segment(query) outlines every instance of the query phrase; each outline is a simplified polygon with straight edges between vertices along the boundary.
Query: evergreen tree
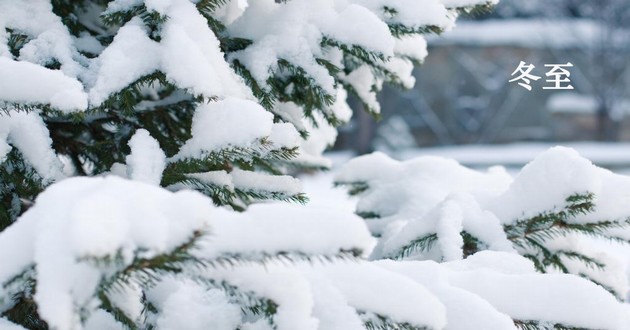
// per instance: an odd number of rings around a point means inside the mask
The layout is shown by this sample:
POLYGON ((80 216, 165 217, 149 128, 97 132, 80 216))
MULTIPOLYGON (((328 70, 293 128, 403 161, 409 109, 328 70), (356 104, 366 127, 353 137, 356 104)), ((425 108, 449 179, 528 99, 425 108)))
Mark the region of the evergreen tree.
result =
POLYGON ((457 264, 367 262, 374 241, 361 219, 331 211, 284 204, 250 205, 262 200, 306 201, 298 181, 289 175, 293 169, 327 167, 320 154, 334 139, 334 127, 350 117, 345 93, 354 93, 375 116, 379 110, 375 94, 384 82, 410 86, 412 66, 427 54, 421 35, 450 29, 459 12, 488 7, 489 2, 472 0, 411 1, 393 0, 300 0, 280 1, 206 0, 24 1, 0 0, 0 100, 4 115, 0 119, 2 222, 0 236, 0 328, 5 329, 233 329, 245 330, 390 329, 504 329, 543 324, 619 329, 627 325, 626 311, 610 294, 587 281, 568 275, 552 277, 536 274, 515 255, 479 253, 457 264), (473 277, 477 284, 490 283, 511 295, 517 295, 514 278, 531 292, 551 289, 560 293, 551 297, 522 293, 523 301, 540 309, 521 305, 512 310, 493 298, 497 292, 467 285, 473 277), (485 267, 496 258, 510 262, 511 268, 485 267), (432 283, 458 275, 463 281, 432 283), (474 271, 457 273, 457 266, 474 271))
POLYGON ((46 185, 68 174, 93 176, 108 172, 121 173, 131 150, 128 142, 138 129, 146 129, 168 158, 159 184, 173 189, 192 188, 211 196, 217 205, 229 205, 240 210, 255 200, 276 199, 304 202, 306 198, 294 185, 267 185, 266 182, 294 182, 289 178, 280 176, 295 168, 328 166, 319 154, 335 139, 334 127, 349 119, 350 112, 345 102, 346 91, 355 93, 375 115, 379 110, 375 94, 383 82, 411 85, 413 64, 421 62, 426 53, 421 34, 450 29, 458 12, 490 5, 484 1, 459 1, 456 8, 448 8, 436 1, 421 5, 395 1, 350 1, 346 3, 291 1, 278 3, 214 0, 190 1, 76 1, 54 0, 28 2, 3 1, 0 34, 0 66, 5 84, 0 98, 5 113, 29 113, 27 121, 39 129, 37 148, 23 145, 14 137, 22 124, 8 124, 4 134, 15 148, 4 147, 5 160, 0 170, 2 176, 0 228, 4 228, 16 219, 46 185), (220 130, 246 132, 241 138, 210 144, 204 132, 220 130), (257 172, 257 186, 239 186, 250 172, 257 172), (259 115, 255 120, 235 110, 247 108, 259 115), (245 123, 265 126, 254 132, 245 123), (230 96, 243 101, 225 101, 230 96), (241 178, 231 180, 236 172, 241 178), (264 108, 270 115, 259 113, 264 108))
MULTIPOLYGON (((345 269, 340 260, 360 258, 369 248, 369 239, 353 220, 348 220, 336 243, 329 240, 331 229, 320 222, 308 232, 313 242, 326 241, 327 245, 297 244, 291 239, 308 225, 293 218, 311 219, 302 213, 289 211, 291 221, 282 221, 282 211, 262 207, 242 215, 206 206, 207 200, 187 191, 194 188, 218 205, 242 211, 253 202, 270 199, 306 202, 298 181, 289 175, 294 168, 324 168, 328 163, 319 155, 335 139, 334 127, 346 121, 351 114, 345 102, 347 91, 356 95, 375 116, 380 111, 374 95, 384 82, 410 86, 412 65, 421 62, 427 51, 421 35, 450 29, 459 12, 488 7, 493 1, 429 1, 421 3, 401 1, 314 1, 138 0, 22 1, 0 0, 0 121, 2 161, 0 165, 0 310, 2 327, 38 329, 121 328, 312 329, 318 319, 291 308, 278 285, 263 286, 287 279, 299 283, 313 271, 335 279, 334 267, 319 271, 311 262, 324 261, 345 269), (239 232, 255 232, 261 232, 242 243, 239 232), (278 265, 278 261, 287 261, 296 267, 278 265)), ((437 328, 446 323, 439 304, 435 314, 400 314, 387 307, 338 304, 351 311, 353 326, 402 329, 437 328)), ((394 291, 404 296, 405 287, 394 291)))

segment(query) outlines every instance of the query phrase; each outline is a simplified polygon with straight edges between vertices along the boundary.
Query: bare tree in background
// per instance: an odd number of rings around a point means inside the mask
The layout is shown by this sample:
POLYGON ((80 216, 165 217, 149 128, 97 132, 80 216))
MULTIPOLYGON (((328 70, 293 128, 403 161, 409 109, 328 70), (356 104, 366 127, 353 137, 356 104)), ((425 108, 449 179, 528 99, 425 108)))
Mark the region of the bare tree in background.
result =
POLYGON ((588 83, 588 87, 597 103, 597 136, 598 140, 609 141, 619 140, 620 121, 624 113, 630 111, 628 102, 623 102, 629 98, 630 82, 628 78, 630 74, 630 1, 626 0, 594 0, 590 1, 578 0, 533 0, 529 1, 513 0, 504 0, 498 7, 495 15, 506 17, 546 17, 550 19, 574 19, 591 20, 596 28, 596 36, 592 38, 583 35, 584 41, 582 50, 588 59, 588 67, 582 70, 588 83))
POLYGON ((598 120, 598 139, 603 140, 618 140, 620 119, 623 113, 615 113, 618 111, 627 112, 621 107, 628 106, 624 101, 628 96, 628 88, 630 81, 626 81, 628 76, 628 68, 630 64, 630 3, 626 0, 613 0, 583 1, 569 0, 576 10, 590 12, 592 16, 599 24, 600 28, 599 35, 589 54, 593 64, 591 68, 593 83, 593 91, 598 104, 597 116, 598 120))

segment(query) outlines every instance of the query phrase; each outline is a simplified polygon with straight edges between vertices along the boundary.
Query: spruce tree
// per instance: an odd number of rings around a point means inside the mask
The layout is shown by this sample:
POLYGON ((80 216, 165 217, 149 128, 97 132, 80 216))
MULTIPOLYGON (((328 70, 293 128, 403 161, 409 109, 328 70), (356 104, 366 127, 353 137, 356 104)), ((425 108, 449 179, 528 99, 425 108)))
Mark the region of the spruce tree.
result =
MULTIPOLYGON (((0 98, 5 113, 31 113, 27 121, 38 127, 39 152, 22 145, 14 138, 19 128, 7 128, 4 133, 15 148, 7 148, 0 172, 3 179, 1 229, 13 222, 47 184, 67 175, 98 175, 122 170, 131 149, 128 143, 137 130, 145 129, 168 158, 159 184, 173 189, 192 188, 211 196, 217 205, 228 205, 240 210, 255 200, 276 199, 303 202, 307 199, 294 187, 268 191, 263 184, 253 187, 227 184, 233 172, 245 176, 252 172, 260 173, 259 179, 292 181, 281 176, 294 168, 327 167, 319 153, 334 140, 334 127, 348 120, 350 114, 345 102, 346 92, 354 93, 375 116, 380 111, 375 95, 384 81, 409 87, 413 82, 410 70, 427 55, 421 34, 439 32, 451 28, 458 12, 489 8, 491 1, 454 1, 450 8, 435 1, 424 4, 411 4, 395 1, 350 1, 346 3, 289 1, 277 3, 215 0, 187 1, 141 1, 54 0, 28 3, 3 1, 0 51, 4 86, 0 98), (247 135, 248 141, 224 141, 223 145, 196 145, 204 133, 219 128, 195 123, 195 116, 216 122, 208 113, 217 108, 252 108, 261 108, 271 113, 258 121, 273 128, 260 131, 260 136, 247 135), (244 103, 224 100, 228 97, 242 98, 244 103)), ((246 115, 236 113, 218 127, 247 122, 246 115)))
POLYGON ((0 327, 4 329, 193 329, 257 330, 466 329, 473 323, 487 330, 542 326, 624 329, 626 310, 607 292, 576 276, 535 274, 517 255, 477 253, 456 265, 365 260, 375 241, 359 217, 287 203, 254 203, 266 200, 306 202, 298 180, 289 175, 296 169, 327 167, 321 153, 335 138, 334 126, 349 119, 345 95, 353 92, 375 116, 380 111, 375 96, 383 83, 411 86, 413 65, 427 55, 422 35, 451 29, 459 12, 485 9, 495 1, 305 0, 273 1, 213 0, 20 1, 0 0, 0 130, 2 218, 0 237, 0 327), (552 290, 563 294, 552 296, 520 294, 526 304, 511 310, 494 298, 496 291, 466 285, 474 279, 512 293, 514 279, 533 292, 552 290), (496 258, 512 263, 513 268, 485 267, 496 258), (440 282, 451 276, 465 279, 459 283, 440 282), (471 309, 481 314, 456 313, 471 309), (457 266, 473 271, 457 273, 457 266))
MULTIPOLYGON (((259 208, 260 235, 248 238, 254 242, 241 242, 232 222, 255 226, 248 216, 210 207, 191 188, 210 198, 215 205, 241 211, 254 202, 273 199, 303 203, 306 199, 297 180, 288 175, 295 169, 328 167, 320 153, 335 140, 335 127, 349 120, 350 112, 345 100, 347 93, 354 93, 376 117, 380 111, 375 94, 385 82, 409 87, 413 82, 410 71, 427 55, 422 35, 451 29, 459 12, 488 8, 494 1, 340 1, 145 0, 52 0, 22 1, 0 0, 0 125, 2 129, 0 175, 0 262, 0 326, 34 329, 122 328, 127 329, 175 328, 180 321, 191 328, 244 329, 307 329, 317 323, 315 317, 294 318, 289 305, 273 290, 267 298, 247 275, 249 267, 256 276, 274 278, 278 261, 301 265, 293 279, 313 261, 333 263, 361 257, 371 246, 361 230, 351 225, 340 232, 346 241, 330 242, 326 248, 291 243, 293 235, 275 236, 278 244, 266 237, 276 230, 282 235, 292 222, 282 221, 282 213, 259 208), (187 301, 184 310, 178 309, 177 300, 187 301), (212 318, 202 318, 210 309, 212 318)), ((386 309, 353 306, 355 321, 368 328, 417 329, 444 325, 443 313, 427 314, 425 320, 412 316, 388 315, 386 309)), ((330 228, 320 224, 308 233, 321 242, 330 228)), ((307 216, 289 212, 293 218, 307 216)))

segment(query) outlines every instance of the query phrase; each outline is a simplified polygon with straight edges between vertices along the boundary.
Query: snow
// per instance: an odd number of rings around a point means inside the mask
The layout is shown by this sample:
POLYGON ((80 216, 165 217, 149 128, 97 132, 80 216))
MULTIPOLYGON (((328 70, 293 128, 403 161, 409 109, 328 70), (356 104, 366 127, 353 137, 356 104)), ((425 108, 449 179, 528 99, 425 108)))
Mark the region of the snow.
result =
POLYGON ((269 139, 274 143, 274 147, 278 147, 291 149, 292 148, 298 147, 301 141, 301 137, 296 129, 292 124, 288 123, 273 123, 272 130, 269 139))
POLYGON ((26 329, 13 323, 9 321, 4 318, 0 318, 0 329, 7 330, 23 330, 26 329))
POLYGON ((263 173, 234 169, 230 174, 235 188, 245 191, 260 192, 273 192, 282 193, 288 196, 295 195, 301 193, 302 187, 299 180, 290 176, 282 175, 271 175, 263 173))
POLYGON ((52 10, 52 5, 49 1, 41 0, 28 1, 17 6, 13 0, 1 0, 0 5, 0 30, 11 29, 24 34, 30 37, 28 41, 21 49, 18 57, 19 61, 26 61, 42 65, 50 63, 54 60, 60 63, 63 74, 73 78, 78 77, 82 70, 81 64, 82 60, 72 43, 73 39, 59 16, 55 15, 52 10))
POLYGON ((184 242, 197 230, 203 230, 211 207, 204 196, 190 191, 179 192, 174 194, 153 186, 112 177, 102 178, 75 178, 65 180, 51 186, 38 196, 35 206, 30 209, 10 228, 0 233, 0 243, 4 248, 0 254, 0 262, 3 266, 0 281, 4 283, 9 278, 18 274, 31 262, 37 265, 37 290, 35 297, 39 314, 50 326, 65 329, 74 328, 79 322, 77 308, 91 308, 90 300, 95 291, 101 276, 112 271, 111 265, 103 267, 82 258, 120 255, 122 259, 118 267, 128 266, 136 255, 147 258, 171 250, 184 242), (28 240, 28 236, 38 238, 28 240))
POLYGON ((158 44, 147 36, 146 29, 139 18, 135 18, 119 29, 113 41, 99 56, 91 65, 90 71, 95 78, 93 85, 89 90, 89 98, 91 106, 100 106, 111 94, 119 91, 140 78, 158 70, 160 62, 160 48, 158 44))
POLYGON ((251 2, 241 16, 228 26, 228 31, 231 35, 252 40, 253 44, 244 50, 231 55, 231 60, 237 60, 248 68, 260 86, 268 89, 267 81, 272 71, 277 71, 277 61, 282 58, 301 68, 320 86, 329 94, 335 95, 334 80, 325 69, 316 63, 316 58, 323 57, 320 41, 324 36, 347 45, 358 45, 370 50, 388 55, 393 55, 394 42, 386 25, 371 12, 364 7, 330 0, 300 0, 279 4, 271 0, 251 2), (371 31, 367 35, 364 31, 371 31))
MULTIPOLYGON (((462 8, 474 6, 479 4, 481 2, 478 0, 440 0, 440 2, 446 6, 448 8, 462 8)), ((496 5, 499 1, 500 0, 486 0, 485 2, 488 4, 492 5, 496 5)))
POLYGON ((190 280, 166 278, 148 292, 148 299, 157 307, 159 314, 156 323, 157 328, 173 330, 178 329, 203 330, 207 329, 228 330, 237 328, 240 322, 240 307, 229 302, 227 297, 223 292, 216 289, 208 290, 201 285, 190 280))
MULTIPOLYGON (((205 287, 196 277, 226 282, 242 291, 273 300, 278 306, 274 319, 277 329, 362 329, 362 321, 380 314, 393 321, 446 330, 483 329, 515 329, 510 320, 532 320, 597 329, 628 329, 628 308, 599 286, 573 275, 536 273, 532 262, 512 252, 483 251, 462 260, 452 243, 445 242, 452 251, 445 254, 451 262, 383 260, 379 261, 320 259, 302 260, 300 256, 333 256, 343 251, 356 250, 363 258, 371 254, 375 243, 363 220, 352 213, 352 203, 330 188, 331 175, 322 174, 315 180, 307 180, 307 189, 313 196, 313 203, 306 206, 295 206, 279 203, 253 205, 243 214, 213 206, 208 198, 189 191, 172 193, 149 184, 112 177, 67 179, 49 187, 16 223, 0 234, 0 283, 5 282, 33 263, 36 267, 37 292, 35 298, 45 321, 61 328, 78 324, 76 307, 89 312, 85 329, 120 328, 112 317, 95 306, 91 297, 100 277, 111 272, 111 266, 102 267, 81 257, 122 256, 122 268, 136 256, 147 258, 172 249, 200 230, 208 233, 191 253, 210 262, 237 256, 245 260, 267 260, 264 264, 253 262, 234 263, 229 267, 210 267, 161 278, 145 295, 158 310, 151 318, 160 328, 231 329, 242 323, 240 308, 221 291, 205 287), (267 258, 284 252, 293 262, 267 258)), ((449 194, 442 206, 444 216, 450 218, 439 232, 451 237, 470 221, 487 233, 487 214, 472 196, 484 196, 470 188, 468 193, 449 194)), ((111 301, 131 315, 138 315, 140 293, 133 285, 113 296, 111 301)), ((436 178, 429 161, 437 161, 441 167, 450 166, 463 178, 466 174, 474 180, 502 178, 500 172, 491 175, 458 168, 454 162, 441 162, 435 158, 424 161, 427 178, 436 178)), ((535 161, 528 171, 537 170, 536 164, 558 161, 554 157, 574 157, 574 152, 564 149, 553 149, 535 161)), ((377 155, 375 159, 384 166, 404 168, 403 164, 377 155)), ((244 329, 268 329, 262 321, 247 320, 244 329)), ((227 179, 227 173, 219 171, 207 175, 217 182, 227 179)), ((347 177, 367 175, 372 169, 359 167, 360 172, 343 174, 347 177)), ((384 171, 377 172, 391 176, 397 171, 384 171)), ((137 133, 139 137, 149 138, 147 133, 137 133)))
MULTIPOLYGON (((114 292, 104 292, 113 305, 131 318, 161 329, 219 329, 270 330, 272 326, 248 312, 221 284, 278 304, 272 328, 280 330, 363 330, 365 321, 379 319, 436 329, 515 329, 513 319, 600 329, 629 329, 629 308, 599 286, 572 274, 538 274, 530 261, 517 254, 501 225, 563 206, 565 197, 576 192, 594 192, 597 210, 589 216, 569 219, 577 223, 595 219, 624 219, 629 213, 630 179, 597 167, 569 148, 552 148, 536 158, 513 177, 501 166, 479 171, 464 167, 455 160, 429 156, 399 162, 379 153, 353 159, 335 175, 336 181, 370 185, 355 201, 330 188, 333 175, 323 174, 305 190, 324 193, 305 206, 276 203, 257 204, 240 213, 214 206, 211 198, 184 189, 176 193, 158 187, 167 162, 218 155, 227 149, 244 149, 261 154, 282 148, 301 147, 296 163, 332 166, 320 154, 335 140, 337 132, 326 122, 323 113, 347 122, 352 114, 346 103, 346 91, 334 82, 337 78, 351 85, 375 112, 379 110, 374 92, 384 81, 366 65, 336 78, 316 62, 319 57, 341 66, 343 53, 334 47, 322 49, 320 42, 325 37, 349 46, 358 45, 393 59, 379 64, 393 72, 406 87, 413 85, 411 60, 421 61, 427 53, 423 37, 395 39, 386 24, 451 29, 457 14, 447 8, 472 5, 478 0, 426 0, 421 3, 399 0, 356 0, 230 1, 218 13, 229 35, 252 39, 252 45, 228 58, 241 61, 265 89, 267 78, 277 73, 277 61, 282 58, 302 68, 325 92, 336 96, 336 103, 305 119, 299 105, 280 102, 269 112, 259 105, 225 60, 216 37, 190 0, 118 0, 108 3, 109 14, 141 5, 169 17, 154 36, 138 17, 121 26, 112 44, 105 48, 91 36, 72 37, 52 10, 49 1, 40 0, 19 7, 0 0, 0 76, 13 78, 0 81, 0 101, 52 106, 66 113, 99 106, 113 94, 145 75, 160 71, 176 86, 207 101, 195 110, 190 138, 175 156, 167 160, 157 141, 145 129, 138 129, 129 141, 130 153, 123 164, 115 164, 110 172, 120 176, 63 179, 62 164, 52 149, 50 136, 38 111, 0 116, 0 156, 16 147, 46 183, 58 180, 37 197, 34 205, 0 235, 0 310, 11 308, 12 298, 22 287, 7 282, 21 275, 35 279, 34 299, 40 317, 53 329, 124 329, 111 314, 100 308, 97 293, 101 282, 136 261, 169 253, 199 233, 203 234, 190 253, 202 263, 175 274, 159 274, 148 283, 133 275, 114 292), (378 259, 396 256, 412 239, 434 233, 438 241, 426 254, 416 252, 399 261, 378 259), (31 37, 16 61, 6 48, 6 28, 23 31, 31 37), (481 240, 484 251, 466 257, 462 230, 481 240), (352 213, 356 211, 377 213, 382 217, 367 221, 352 213), (38 65, 59 61, 61 70, 50 70, 38 65), (79 51, 94 54, 96 59, 85 58, 79 51), (143 307, 145 297, 156 310, 143 307), (311 133, 304 141, 297 130, 311 133), (385 6, 397 10, 394 15, 383 10, 385 6)), ((623 251, 587 238, 570 236, 550 243, 552 249, 572 249, 606 262, 608 274, 568 264, 574 273, 584 273, 622 293, 627 293, 630 262, 623 251)), ((234 169, 187 174, 207 184, 248 192, 293 196, 304 191, 300 181, 294 177, 234 169)), ((167 99, 145 100, 138 108, 139 112, 182 99, 177 93, 167 99)), ((520 151, 500 156, 520 161, 529 154, 520 151)), ((0 328, 21 329, 2 318, 0 328)), ((608 160, 628 162, 627 156, 613 156, 608 160)))
POLYGON ((363 102, 368 106, 370 110, 379 113, 380 111, 380 103, 378 102, 376 94, 373 87, 376 86, 380 89, 380 83, 372 73, 370 67, 366 65, 363 65, 346 75, 340 75, 340 79, 352 86, 354 90, 363 102))
POLYGON ((226 98, 228 99, 208 103, 198 107, 193 118, 192 133, 192 138, 185 143, 181 148, 175 159, 194 158, 200 158, 207 153, 216 152, 228 147, 245 147, 250 146, 259 139, 267 137, 272 134, 273 124, 273 115, 268 112, 257 103, 252 101, 235 98, 226 98))
POLYGON ((75 38, 75 43, 77 50, 93 54, 100 54, 105 48, 96 38, 92 36, 87 33, 82 33, 79 37, 75 38))
POLYGON ((219 171, 213 171, 200 173, 196 173, 188 174, 189 177, 195 178, 209 184, 226 187, 233 189, 234 188, 231 176, 225 171, 221 170, 219 171))
POLYGON ((520 218, 529 218, 542 212, 554 209, 569 196, 578 193, 592 192, 597 194, 600 190, 599 171, 591 162, 581 156, 574 150, 563 147, 555 147, 538 156, 530 163, 523 168, 514 179, 508 190, 496 197, 489 205, 489 209, 504 223, 508 223, 520 218))
MULTIPOLYGON (((448 11, 444 5, 439 0, 429 0, 421 2, 417 2, 400 0, 350 0, 353 2, 365 6, 378 15, 382 19, 389 23, 398 23, 406 26, 418 28, 429 26, 435 26, 439 27, 443 30, 449 30, 453 28, 456 15, 448 11), (395 10, 396 14, 391 17, 383 10, 384 6, 395 10)), ((478 3, 481 1, 473 1, 478 3)))
POLYGON ((411 35, 409 36, 403 36, 399 39, 396 39, 396 43, 394 49, 396 54, 415 59, 419 61, 423 61, 426 56, 428 55, 426 39, 422 36, 416 35, 411 35))
MULTIPOLYGON (((328 168, 332 165, 328 158, 323 156, 324 151, 335 143, 337 136, 337 129, 328 124, 320 113, 313 113, 314 122, 308 119, 304 118, 297 128, 301 127, 310 133, 306 139, 302 139, 299 150, 299 154, 292 162, 309 166, 328 168)), ((337 88, 337 97, 334 104, 327 110, 331 113, 341 122, 348 122, 352 115, 352 111, 346 102, 347 96, 347 92, 342 88, 337 88)), ((282 106, 283 112, 289 114, 297 113, 302 114, 303 110, 292 103, 287 103, 282 106)))
POLYGON ((115 320, 114 316, 101 309, 99 309, 91 315, 84 325, 84 329, 89 330, 99 330, 103 329, 114 330, 123 330, 124 326, 120 323, 115 320))
POLYGON ((629 326, 627 314, 628 308, 618 303, 614 297, 592 282, 571 275, 559 274, 525 274, 521 276, 494 274, 488 271, 480 270, 464 274, 459 274, 452 279, 455 285, 482 297, 501 311, 517 319, 524 320, 540 320, 567 325, 597 329, 624 329, 629 326))
POLYGON ((207 20, 199 13, 194 4, 187 0, 153 0, 152 3, 159 3, 160 7, 169 18, 162 28, 161 34, 162 58, 162 68, 168 79, 181 88, 190 89, 194 95, 203 95, 209 97, 216 96, 222 98, 232 96, 250 98, 250 93, 245 85, 225 61, 224 56, 219 47, 219 42, 213 32, 209 29, 207 20))
POLYGON ((25 159, 46 183, 63 177, 62 165, 51 146, 52 142, 47 128, 42 119, 37 112, 21 112, 11 111, 0 116, 0 159, 4 160, 6 156, 12 148, 9 144, 17 148, 25 159))
POLYGON ((461 310, 454 316, 454 321, 446 329, 469 329, 470 324, 464 323, 465 319, 475 323, 489 321, 490 325, 485 325, 482 329, 509 329, 504 314, 521 321, 537 320, 577 327, 597 329, 626 329, 630 320, 627 315, 628 307, 622 304, 600 287, 589 281, 576 276, 564 274, 537 274, 530 262, 528 269, 520 265, 529 261, 516 255, 488 251, 478 253, 465 260, 440 264, 429 261, 409 261, 405 262, 383 261, 375 262, 380 266, 406 275, 440 293, 438 297, 451 296, 447 301, 454 308, 466 308, 465 314, 461 310), (497 268, 502 259, 518 267, 504 270, 497 268), (489 257, 491 263, 486 265, 481 264, 475 259, 484 259, 489 257), (470 307, 484 314, 470 314, 470 307), (480 297, 485 303, 477 301, 480 297))
POLYGON ((110 14, 115 12, 126 11, 130 10, 131 9, 136 6, 138 6, 144 3, 146 1, 142 0, 115 0, 108 3, 108 4, 107 8, 104 13, 105 14, 110 14))
POLYGON ((149 132, 143 129, 139 129, 132 137, 128 143, 132 153, 126 157, 128 176, 131 179, 158 186, 161 182, 162 174, 166 166, 166 157, 157 140, 150 136, 149 132))
POLYGON ((550 96, 547 102, 547 108, 552 113, 569 113, 590 114, 594 114, 597 110, 597 101, 592 97, 571 92, 557 92, 550 96))
POLYGON ((38 105, 50 104, 50 106, 66 113, 85 110, 87 107, 87 95, 84 93, 82 84, 77 80, 66 75, 62 71, 48 69, 41 66, 24 61, 15 61, 5 57, 0 57, 0 76, 4 78, 0 80, 0 101, 38 105))
MULTIPOLYGON (((110 96, 140 78, 157 71, 163 72, 169 80, 181 88, 186 89, 195 95, 224 98, 228 96, 250 98, 251 94, 241 80, 233 71, 224 59, 219 47, 219 41, 207 25, 207 21, 198 11, 193 3, 185 0, 174 0, 172 1, 154 1, 150 4, 169 17, 161 29, 161 41, 157 42, 148 37, 147 30, 139 18, 134 18, 119 30, 113 41, 91 65, 89 75, 94 81, 89 93, 91 105, 98 106, 110 96)), ((109 7, 112 12, 134 4, 120 3, 109 7)))
POLYGON ((325 208, 271 203, 273 204, 256 204, 249 207, 246 213, 237 213, 217 208, 213 213, 213 221, 211 225, 211 238, 203 243, 200 254, 207 258, 220 257, 224 254, 232 254, 259 257, 261 252, 271 255, 281 252, 294 251, 306 254, 333 255, 356 248, 360 249, 363 255, 369 252, 374 244, 374 240, 365 228, 362 219, 351 213, 337 213, 325 208))
MULTIPOLYGON (((464 245, 460 232, 464 231, 481 241, 481 249, 498 251, 528 253, 525 248, 519 247, 507 239, 503 226, 544 213, 561 211, 567 204, 566 200, 570 195, 593 193, 595 209, 591 212, 570 217, 565 222, 581 224, 603 221, 624 221, 630 213, 630 209, 625 201, 630 197, 630 178, 596 166, 572 149, 564 147, 553 147, 537 156, 513 177, 499 166, 485 171, 476 171, 463 167, 453 160, 432 156, 423 156, 415 159, 399 162, 379 153, 359 157, 350 161, 336 174, 335 181, 342 183, 366 183, 369 189, 359 194, 356 209, 359 213, 374 213, 380 217, 365 220, 371 232, 379 237, 377 245, 370 256, 371 259, 394 258, 446 261, 463 259, 464 245), (410 248, 413 241, 435 234, 435 244, 425 250, 410 248)), ((566 260, 566 266, 571 273, 584 274, 614 290, 619 297, 625 297, 630 287, 628 279, 629 261, 620 251, 626 251, 622 243, 606 244, 603 239, 577 234, 547 239, 545 245, 550 251, 573 251, 603 262, 606 266, 604 270, 591 267, 575 260, 566 260)), ((628 238, 627 228, 609 232, 615 237, 628 238)))
POLYGON ((493 169, 484 173, 475 171, 464 167, 452 160, 428 156, 400 163, 381 153, 375 153, 370 155, 359 157, 349 161, 334 179, 338 182, 365 182, 375 189, 362 196, 357 206, 357 212, 370 211, 381 215, 381 219, 376 219, 370 222, 371 229, 381 234, 387 224, 400 218, 408 219, 415 218, 428 212, 452 193, 461 192, 472 194, 475 198, 483 201, 504 190, 511 181, 511 177, 504 171, 499 169, 493 169), (388 218, 391 214, 395 217, 388 218))

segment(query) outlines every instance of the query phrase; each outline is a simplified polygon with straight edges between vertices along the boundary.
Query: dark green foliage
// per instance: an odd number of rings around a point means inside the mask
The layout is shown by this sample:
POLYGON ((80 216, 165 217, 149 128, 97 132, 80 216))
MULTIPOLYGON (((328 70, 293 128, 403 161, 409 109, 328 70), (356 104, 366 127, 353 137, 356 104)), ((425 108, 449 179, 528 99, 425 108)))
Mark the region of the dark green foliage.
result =
POLYGON ((385 316, 372 313, 368 313, 359 311, 359 314, 363 319, 366 330, 429 330, 429 328, 416 326, 405 322, 397 322, 385 316))
POLYGON ((47 324, 39 317, 37 310, 37 306, 33 298, 36 289, 35 286, 35 282, 31 276, 34 270, 31 268, 5 285, 3 289, 12 288, 11 292, 15 292, 12 298, 14 303, 13 306, 3 313, 2 316, 15 323, 23 326, 28 329, 39 330, 47 330, 48 328, 47 324))
POLYGON ((4 162, 0 164, 0 231, 9 226, 17 216, 25 211, 30 206, 37 195, 43 190, 44 184, 41 179, 23 158, 21 154, 14 148, 8 154, 4 162))
POLYGON ((560 324, 551 324, 543 323, 536 321, 525 321, 515 320, 514 323, 518 329, 523 330, 586 330, 586 328, 570 327, 565 326, 560 324))
POLYGON ((604 269, 606 265, 600 261, 576 251, 549 248, 547 242, 553 239, 573 234, 609 239, 607 231, 613 228, 619 228, 627 225, 627 221, 603 221, 579 223, 570 221, 576 216, 593 212, 595 207, 593 203, 594 194, 590 193, 576 194, 567 197, 565 206, 560 209, 540 214, 532 218, 519 220, 509 225, 504 226, 507 236, 521 254, 531 260, 539 271, 544 272, 551 270, 559 270, 565 273, 573 272, 565 263, 569 260, 577 261, 590 268, 604 269))
POLYGON ((421 253, 430 250, 436 242, 438 238, 437 234, 431 234, 418 238, 410 242, 406 245, 400 249, 395 258, 405 258, 415 254, 421 253))

